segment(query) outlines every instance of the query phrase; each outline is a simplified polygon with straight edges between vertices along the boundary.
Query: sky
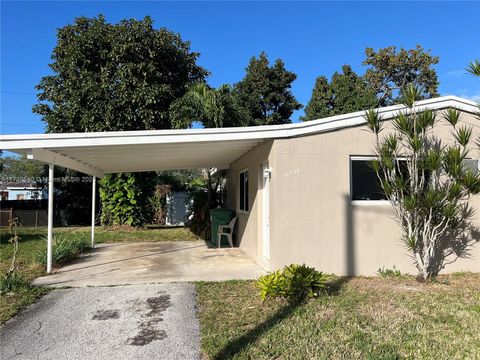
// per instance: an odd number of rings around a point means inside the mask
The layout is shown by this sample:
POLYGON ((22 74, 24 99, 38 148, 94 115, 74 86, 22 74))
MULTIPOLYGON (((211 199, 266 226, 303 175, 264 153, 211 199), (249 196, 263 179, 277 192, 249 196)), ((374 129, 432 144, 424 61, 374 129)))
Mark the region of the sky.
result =
MULTIPOLYGON (((323 74, 329 77, 347 63, 358 73, 363 74, 366 68, 362 65, 365 47, 380 48, 392 45, 413 49, 417 43, 441 58, 436 68, 440 83, 440 95, 455 95, 480 101, 480 81, 467 74, 464 70, 470 61, 480 58, 480 2, 391 2, 203 2, 133 2, 121 1, 87 2, 61 1, 49 2, 1 1, 1 71, 0 134, 31 133, 44 133, 44 122, 30 110, 37 100, 35 86, 43 76, 50 74, 51 53, 56 43, 56 29, 73 22, 75 17, 104 14, 109 22, 115 23, 124 18, 140 19, 148 15, 153 19, 156 28, 165 27, 172 31, 180 33, 183 39, 190 41, 192 50, 201 53, 198 63, 210 71, 209 84, 215 87, 225 83, 233 84, 243 78, 249 59, 264 50, 272 62, 277 58, 283 59, 287 69, 295 72, 298 76, 292 87, 293 94, 304 106, 308 103, 316 77, 323 74)), ((294 112, 292 119, 296 123, 304 110, 294 112)))

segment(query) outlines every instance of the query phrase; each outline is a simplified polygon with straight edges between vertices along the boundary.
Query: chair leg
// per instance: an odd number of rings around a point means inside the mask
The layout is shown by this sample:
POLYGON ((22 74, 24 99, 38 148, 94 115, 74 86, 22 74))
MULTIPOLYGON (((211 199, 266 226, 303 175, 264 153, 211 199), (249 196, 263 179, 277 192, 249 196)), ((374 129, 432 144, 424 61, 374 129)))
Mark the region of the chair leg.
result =
POLYGON ((217 236, 217 242, 218 248, 221 248, 221 242, 222 238, 221 233, 218 233, 217 236))
POLYGON ((233 240, 232 235, 230 232, 228 235, 228 240, 231 247, 233 248, 233 240))

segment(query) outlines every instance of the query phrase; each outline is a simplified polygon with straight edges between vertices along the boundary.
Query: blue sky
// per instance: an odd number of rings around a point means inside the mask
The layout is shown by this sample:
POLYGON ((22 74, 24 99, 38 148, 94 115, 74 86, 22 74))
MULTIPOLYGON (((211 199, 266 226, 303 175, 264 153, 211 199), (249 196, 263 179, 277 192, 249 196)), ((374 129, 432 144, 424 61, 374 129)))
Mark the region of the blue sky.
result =
MULTIPOLYGON (((40 133, 45 129, 40 117, 30 111, 36 100, 34 87, 44 75, 49 74, 50 54, 56 42, 56 29, 71 22, 79 15, 94 16, 102 12, 111 23, 124 18, 142 18, 148 14, 154 19, 156 27, 165 27, 182 35, 183 39, 191 41, 192 49, 201 53, 199 63, 212 73, 208 80, 212 86, 240 81, 250 57, 266 51, 272 61, 276 58, 283 58, 288 69, 299 75, 293 86, 293 93, 303 105, 308 102, 315 79, 318 75, 330 76, 345 63, 350 63, 356 72, 363 73, 365 68, 361 65, 365 47, 381 48, 391 45, 410 48, 420 44, 440 57, 440 63, 437 67, 441 95, 452 94, 480 100, 480 81, 466 74, 464 69, 471 60, 480 57, 480 2, 247 2, 65 2, 25 2, 1 1, 1 134, 40 133)), ((294 122, 304 113, 301 109, 293 115, 294 122)))

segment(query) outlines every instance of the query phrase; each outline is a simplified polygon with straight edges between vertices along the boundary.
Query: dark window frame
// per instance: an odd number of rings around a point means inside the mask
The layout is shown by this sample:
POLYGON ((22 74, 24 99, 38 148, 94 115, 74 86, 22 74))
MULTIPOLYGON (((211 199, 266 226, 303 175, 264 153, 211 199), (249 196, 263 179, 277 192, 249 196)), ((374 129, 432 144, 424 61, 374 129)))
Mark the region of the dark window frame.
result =
MULTIPOLYGON (((355 194, 354 183, 355 182, 354 178, 355 176, 353 163, 356 161, 367 163, 378 158, 374 156, 369 156, 353 155, 349 157, 350 179, 350 200, 352 203, 373 204, 389 204, 389 201, 383 192, 378 178, 373 169, 369 168, 372 173, 366 177, 374 181, 377 185, 377 190, 370 190, 371 196, 365 195, 368 191, 364 189, 363 192, 363 197, 361 191, 360 194, 355 194), (374 194, 375 191, 378 194, 374 194)), ((399 158, 399 161, 406 161, 406 158, 399 158)), ((370 165, 365 165, 364 170, 369 166, 370 165)), ((368 185, 363 187, 368 189, 368 185)))
POLYGON ((246 169, 239 172, 239 211, 241 212, 248 213, 250 209, 249 204, 249 173, 248 169, 246 169))

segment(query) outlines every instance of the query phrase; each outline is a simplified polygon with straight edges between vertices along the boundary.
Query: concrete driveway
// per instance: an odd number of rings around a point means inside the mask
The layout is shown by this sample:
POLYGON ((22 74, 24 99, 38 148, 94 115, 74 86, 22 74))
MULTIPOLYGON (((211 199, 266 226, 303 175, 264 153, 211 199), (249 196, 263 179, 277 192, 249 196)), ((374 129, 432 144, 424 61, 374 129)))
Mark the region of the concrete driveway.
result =
POLYGON ((151 284, 114 287, 97 287, 70 289, 58 289, 51 292, 0 328, 0 356, 1 360, 14 359, 83 359, 200 359, 199 323, 196 317, 195 288, 194 284, 151 284))
POLYGON ((264 274, 264 270, 259 266, 239 248, 210 248, 202 241, 176 241, 171 242, 115 243, 98 245, 95 249, 72 263, 59 269, 52 275, 41 277, 35 280, 34 284, 38 285, 62 287, 103 286, 131 284, 202 281, 212 281, 236 279, 253 279, 264 274))

